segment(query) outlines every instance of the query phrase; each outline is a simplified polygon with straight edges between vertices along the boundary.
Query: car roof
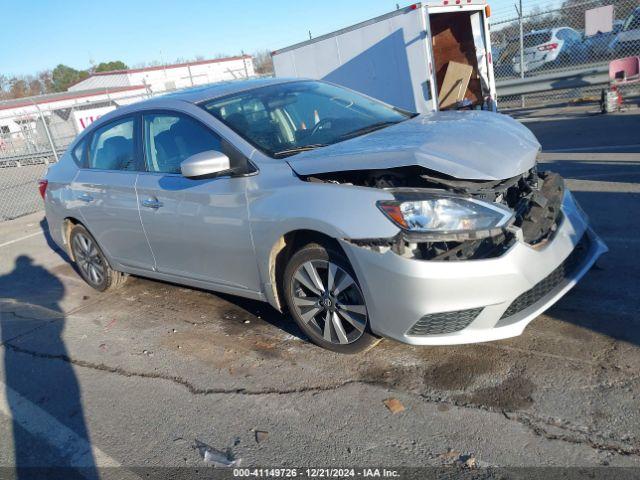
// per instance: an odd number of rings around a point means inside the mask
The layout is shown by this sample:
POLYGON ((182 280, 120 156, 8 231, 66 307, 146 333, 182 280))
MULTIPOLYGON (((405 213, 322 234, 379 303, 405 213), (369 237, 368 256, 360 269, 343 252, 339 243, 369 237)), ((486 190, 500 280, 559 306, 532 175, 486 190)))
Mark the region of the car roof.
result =
POLYGON ((256 88, 299 80, 294 78, 281 78, 268 77, 264 78, 257 78, 245 80, 238 80, 214 83, 201 86, 183 89, 163 96, 163 98, 186 101, 192 103, 196 103, 256 88))
POLYGON ((183 89, 134 104, 139 107, 144 105, 161 103, 166 100, 178 100, 190 103, 197 103, 244 91, 250 90, 261 87, 286 83, 301 80, 296 78, 277 78, 269 77, 267 78, 259 78, 244 80, 238 80, 221 82, 183 89))

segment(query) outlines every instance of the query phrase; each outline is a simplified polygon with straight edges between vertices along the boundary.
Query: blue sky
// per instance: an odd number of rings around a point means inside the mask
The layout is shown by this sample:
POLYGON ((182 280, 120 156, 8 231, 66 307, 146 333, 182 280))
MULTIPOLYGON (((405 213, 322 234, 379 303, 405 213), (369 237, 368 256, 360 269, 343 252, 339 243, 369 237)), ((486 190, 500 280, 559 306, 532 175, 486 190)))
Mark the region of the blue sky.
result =
MULTIPOLYGON (((200 55, 207 58, 220 53, 235 54, 243 50, 248 53, 261 49, 273 50, 308 38, 308 29, 316 36, 395 9, 396 0, 333 0, 257 1, 185 0, 179 1, 157 0, 114 0, 93 2, 69 0, 2 0, 7 3, 2 10, 4 14, 0 22, 0 73, 7 75, 33 73, 63 63, 79 69, 90 67, 90 61, 122 60, 130 66, 155 61, 171 62, 180 57, 191 58, 200 55)), ((491 4, 497 18, 512 17, 514 0, 491 0, 491 4)), ((559 0, 525 0, 526 5, 537 4, 546 5, 559 0)), ((404 1, 401 6, 412 3, 404 1)))

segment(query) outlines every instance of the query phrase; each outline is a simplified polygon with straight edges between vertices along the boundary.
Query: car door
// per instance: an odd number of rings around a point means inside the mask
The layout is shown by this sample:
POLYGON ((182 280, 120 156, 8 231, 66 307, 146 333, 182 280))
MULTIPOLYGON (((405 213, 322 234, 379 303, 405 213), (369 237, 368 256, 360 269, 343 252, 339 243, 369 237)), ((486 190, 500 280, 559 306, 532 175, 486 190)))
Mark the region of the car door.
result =
POLYGON ((158 272, 241 290, 260 291, 259 278, 249 224, 245 193, 247 178, 242 175, 224 176, 202 179, 191 179, 183 177, 180 172, 180 163, 192 155, 209 150, 221 151, 229 155, 234 167, 234 155, 216 133, 199 121, 184 113, 166 112, 146 112, 143 116, 144 148, 147 172, 139 176, 137 186, 142 222, 154 255, 158 272))
POLYGON ((154 263, 150 248, 145 236, 139 214, 135 185, 138 172, 144 164, 138 142, 139 116, 132 115, 122 117, 96 129, 89 137, 86 156, 72 184, 72 189, 84 224, 110 259, 124 265, 147 270, 153 268, 154 263))

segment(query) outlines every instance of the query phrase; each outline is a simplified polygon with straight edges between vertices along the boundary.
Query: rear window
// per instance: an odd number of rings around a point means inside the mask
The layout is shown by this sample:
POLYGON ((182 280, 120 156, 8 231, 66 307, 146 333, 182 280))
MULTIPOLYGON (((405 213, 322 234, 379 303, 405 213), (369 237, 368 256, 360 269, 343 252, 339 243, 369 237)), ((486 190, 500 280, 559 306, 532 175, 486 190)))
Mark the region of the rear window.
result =
POLYGON ((89 168, 97 169, 135 171, 136 169, 134 135, 134 118, 125 118, 125 119, 113 122, 97 129, 93 134, 89 149, 88 162, 89 168))
POLYGON ((539 32, 541 33, 530 34, 524 36, 524 48, 529 48, 548 43, 551 39, 551 32, 539 32))

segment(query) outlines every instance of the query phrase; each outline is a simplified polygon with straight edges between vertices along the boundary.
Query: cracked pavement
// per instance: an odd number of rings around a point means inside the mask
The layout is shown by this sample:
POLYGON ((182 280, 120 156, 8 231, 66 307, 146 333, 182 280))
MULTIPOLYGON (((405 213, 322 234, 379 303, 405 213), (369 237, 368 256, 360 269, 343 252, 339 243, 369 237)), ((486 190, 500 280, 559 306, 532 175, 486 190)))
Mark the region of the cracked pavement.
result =
MULTIPOLYGON (((0 397, 6 397, 5 408, 0 401, 0 439, 0 465, 64 465, 88 461, 134 466, 203 466, 203 460, 194 445, 200 441, 240 458, 243 466, 405 466, 442 465, 449 450, 476 457, 483 466, 640 466, 640 377, 639 220, 629 212, 640 212, 640 153, 545 153, 544 162, 568 178, 570 187, 611 250, 574 290, 527 328, 521 337, 487 344, 447 347, 413 347, 386 340, 362 355, 342 356, 322 350, 307 342, 292 323, 265 304, 135 277, 117 291, 101 295, 84 284, 62 253, 52 251, 43 234, 12 242, 41 229, 41 213, 1 224, 0 248, 0 397), (393 415, 382 402, 390 398, 398 399, 406 409, 393 415), (60 442, 51 428, 61 430, 74 441, 60 442), (269 433, 258 443, 256 430, 269 433), (42 428, 26 412, 35 412, 42 428)), ((530 128, 549 128, 539 119, 530 128)))

